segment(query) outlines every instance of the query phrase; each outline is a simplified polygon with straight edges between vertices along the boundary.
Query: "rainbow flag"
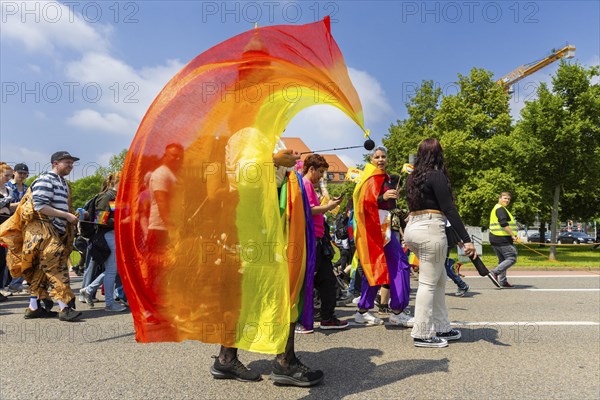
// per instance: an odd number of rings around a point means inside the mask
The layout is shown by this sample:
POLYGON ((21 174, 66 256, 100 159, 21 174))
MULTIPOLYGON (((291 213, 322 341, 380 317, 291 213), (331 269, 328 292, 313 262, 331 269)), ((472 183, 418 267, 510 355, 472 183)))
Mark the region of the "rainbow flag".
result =
POLYGON ((110 211, 100 211, 96 212, 96 217, 94 221, 96 223, 106 225, 110 216, 110 211))
POLYGON ((287 254, 290 285, 290 322, 296 321, 301 322, 303 326, 312 328, 314 321, 313 293, 316 256, 316 240, 314 232, 312 216, 308 199, 303 186, 301 174, 294 172, 289 172, 287 181, 282 188, 280 196, 281 200, 285 200, 285 207, 282 211, 286 214, 284 232, 287 236, 287 254))
POLYGON ((370 286, 382 285, 389 282, 386 258, 384 252, 386 226, 381 222, 377 203, 377 199, 382 185, 386 176, 385 172, 368 163, 364 169, 360 183, 356 185, 353 196, 354 206, 354 230, 356 249, 356 255, 360 261, 366 278, 370 286))
POLYGON ((197 340, 258 352, 274 354, 284 351, 291 321, 312 319, 312 304, 307 304, 311 273, 311 240, 306 233, 311 222, 310 211, 299 204, 303 194, 297 176, 289 174, 285 190, 277 188, 271 154, 287 124, 298 112, 312 105, 329 104, 343 111, 364 130, 361 104, 349 77, 341 52, 331 35, 329 17, 320 22, 299 26, 276 26, 253 29, 217 45, 193 59, 165 86, 148 110, 129 149, 122 173, 116 208, 116 233, 119 270, 129 299, 138 342, 197 340), (173 174, 176 179, 175 187, 168 192, 168 219, 173 223, 167 231, 161 231, 161 247, 149 245, 145 221, 153 220, 152 207, 149 216, 141 200, 149 196, 144 179, 163 163, 166 147, 173 144, 184 148, 181 167, 173 174))

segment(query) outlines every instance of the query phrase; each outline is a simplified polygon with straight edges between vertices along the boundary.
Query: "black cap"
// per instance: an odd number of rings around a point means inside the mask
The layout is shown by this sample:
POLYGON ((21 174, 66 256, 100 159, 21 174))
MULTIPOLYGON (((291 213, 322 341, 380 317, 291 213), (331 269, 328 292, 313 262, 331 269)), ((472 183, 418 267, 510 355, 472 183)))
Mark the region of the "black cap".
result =
POLYGON ((51 157, 51 162, 58 161, 65 159, 72 159, 73 161, 77 161, 81 159, 71 156, 71 154, 67 151, 59 151, 54 153, 51 157))
POLYGON ((22 163, 19 163, 15 165, 14 170, 16 172, 29 172, 28 167, 26 164, 22 163))

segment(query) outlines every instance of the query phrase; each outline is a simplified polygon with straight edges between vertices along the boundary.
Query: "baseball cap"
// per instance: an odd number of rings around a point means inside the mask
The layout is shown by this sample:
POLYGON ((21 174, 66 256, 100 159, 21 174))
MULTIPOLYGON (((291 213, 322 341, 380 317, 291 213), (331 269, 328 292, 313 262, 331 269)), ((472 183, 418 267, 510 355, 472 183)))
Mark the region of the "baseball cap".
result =
POLYGON ((58 161, 65 159, 72 159, 73 161, 77 161, 81 159, 74 157, 67 151, 59 151, 54 153, 51 157, 51 162, 58 161))
POLYGON ((28 167, 26 164, 22 163, 19 163, 15 165, 14 170, 16 172, 29 172, 28 167))

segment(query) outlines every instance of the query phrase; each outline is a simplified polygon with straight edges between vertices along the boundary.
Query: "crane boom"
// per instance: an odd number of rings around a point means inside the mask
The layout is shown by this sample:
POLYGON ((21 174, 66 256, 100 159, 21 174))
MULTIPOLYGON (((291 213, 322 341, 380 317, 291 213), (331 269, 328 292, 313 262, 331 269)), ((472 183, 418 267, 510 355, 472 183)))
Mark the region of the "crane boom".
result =
POLYGON ((553 49, 551 54, 544 58, 521 66, 517 68, 497 81, 498 85, 502 86, 505 93, 509 91, 509 89, 513 84, 558 60, 561 58, 573 58, 575 54, 576 46, 568 45, 558 51, 553 49))

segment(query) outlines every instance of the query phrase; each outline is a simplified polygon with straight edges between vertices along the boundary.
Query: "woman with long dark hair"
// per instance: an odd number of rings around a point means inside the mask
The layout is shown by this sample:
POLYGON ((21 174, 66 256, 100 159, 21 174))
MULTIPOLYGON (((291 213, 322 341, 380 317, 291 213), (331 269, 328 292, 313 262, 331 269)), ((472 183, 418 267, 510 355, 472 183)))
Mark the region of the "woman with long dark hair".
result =
POLYGON ((446 276, 444 263, 446 258, 447 242, 445 228, 447 219, 460 237, 466 256, 473 256, 477 254, 474 247, 455 206, 441 145, 437 139, 429 138, 422 141, 419 146, 413 173, 407 178, 406 187, 408 205, 411 212, 405 232, 404 239, 410 250, 414 252, 420 261, 419 282, 415 304, 414 326, 411 333, 416 347, 446 347, 449 341, 461 339, 461 332, 455 329, 451 329, 445 302, 445 292, 446 276))

